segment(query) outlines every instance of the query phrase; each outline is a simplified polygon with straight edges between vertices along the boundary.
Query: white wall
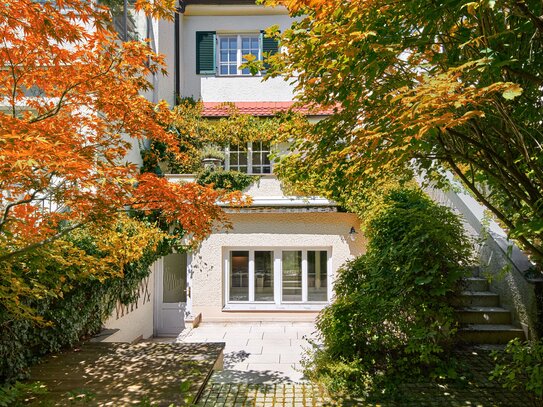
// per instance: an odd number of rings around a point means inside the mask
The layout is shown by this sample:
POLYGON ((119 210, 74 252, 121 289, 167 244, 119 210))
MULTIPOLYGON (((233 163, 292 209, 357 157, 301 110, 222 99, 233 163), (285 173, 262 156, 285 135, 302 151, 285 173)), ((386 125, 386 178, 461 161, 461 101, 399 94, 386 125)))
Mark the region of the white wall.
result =
POLYGON ((192 268, 192 314, 202 313, 203 321, 253 320, 278 320, 313 319, 316 312, 304 312, 302 305, 298 310, 265 312, 253 311, 223 311, 224 300, 224 280, 223 259, 230 247, 246 247, 250 248, 263 247, 288 247, 299 248, 326 247, 331 248, 332 274, 347 260, 362 254, 365 249, 365 241, 362 235, 358 234, 354 242, 347 237, 352 225, 359 231, 361 226, 355 214, 328 212, 326 213, 249 213, 228 215, 234 229, 217 231, 202 243, 199 251, 193 255, 192 268))
MULTIPOLYGON (((159 74, 158 79, 158 100, 164 100, 168 102, 173 107, 175 103, 174 93, 175 93, 174 85, 175 71, 174 73, 175 61, 174 36, 175 30, 174 22, 170 21, 160 20, 159 25, 157 39, 160 54, 163 54, 168 74, 166 75, 159 74)), ((183 25, 183 19, 180 17, 180 24, 183 25)))
POLYGON ((140 295, 136 304, 127 306, 117 305, 109 319, 105 322, 104 327, 108 329, 119 329, 119 331, 104 339, 104 342, 132 342, 140 338, 146 339, 153 336, 153 332, 154 286, 154 266, 151 267, 153 271, 144 282, 140 286, 140 295))
MULTIPOLYGON (((260 77, 219 77, 196 74, 196 31, 211 31, 237 33, 251 32, 256 33, 272 25, 279 25, 282 31, 291 26, 291 18, 287 15, 184 15, 182 28, 181 51, 183 55, 182 68, 182 94, 206 101, 212 102, 235 101, 292 101, 292 89, 290 85, 279 78, 262 82, 260 77)), ((261 13, 262 8, 253 8, 252 13, 261 13)))

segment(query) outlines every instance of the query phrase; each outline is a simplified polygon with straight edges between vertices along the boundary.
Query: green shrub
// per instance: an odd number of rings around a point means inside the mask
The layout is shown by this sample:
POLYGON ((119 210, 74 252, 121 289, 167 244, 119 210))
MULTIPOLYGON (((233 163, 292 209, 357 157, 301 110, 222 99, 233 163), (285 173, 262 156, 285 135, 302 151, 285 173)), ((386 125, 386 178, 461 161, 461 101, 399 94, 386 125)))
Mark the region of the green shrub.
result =
POLYGON ((16 382, 12 384, 7 384, 0 386, 0 407, 11 406, 13 407, 27 405, 29 400, 38 395, 47 393, 47 390, 45 386, 39 382, 27 383, 16 382))
POLYGON ((368 223, 366 234, 368 241, 366 254, 345 264, 339 271, 335 286, 336 300, 318 316, 317 327, 321 335, 322 347, 316 349, 313 358, 305 361, 308 376, 323 382, 333 391, 343 391, 360 396, 392 391, 397 383, 418 374, 438 375, 437 371, 446 371, 440 364, 450 346, 457 327, 451 303, 469 262, 470 246, 459 220, 451 211, 434 203, 419 190, 405 189, 391 192, 385 200, 385 204, 368 223))
POLYGON ((543 405, 543 340, 522 342, 517 338, 509 342, 503 352, 492 352, 496 365, 490 376, 491 380, 497 380, 501 382, 504 388, 515 390, 522 388, 531 393, 534 398, 534 404, 539 405, 543 405))
POLYGON ((201 185, 206 185, 213 184, 216 189, 223 189, 231 192, 236 191, 242 191, 255 182, 258 177, 235 171, 228 171, 220 169, 214 170, 206 169, 199 173, 197 179, 197 183, 201 185))
MULTIPOLYGON (((124 265, 122 276, 108 278, 101 280, 92 277, 71 281, 71 288, 58 297, 47 297, 40 299, 29 300, 23 305, 36 310, 36 314, 44 319, 49 325, 41 325, 30 319, 13 317, 0 301, 0 383, 9 383, 16 379, 25 377, 29 366, 36 362, 41 356, 73 345, 99 332, 105 319, 112 313, 117 301, 127 305, 135 300, 134 295, 141 281, 150 274, 150 265, 160 257, 171 252, 174 240, 165 239, 157 249, 146 247, 140 260, 124 265)), ((73 243, 88 254, 98 257, 102 255, 93 239, 82 232, 73 243)))

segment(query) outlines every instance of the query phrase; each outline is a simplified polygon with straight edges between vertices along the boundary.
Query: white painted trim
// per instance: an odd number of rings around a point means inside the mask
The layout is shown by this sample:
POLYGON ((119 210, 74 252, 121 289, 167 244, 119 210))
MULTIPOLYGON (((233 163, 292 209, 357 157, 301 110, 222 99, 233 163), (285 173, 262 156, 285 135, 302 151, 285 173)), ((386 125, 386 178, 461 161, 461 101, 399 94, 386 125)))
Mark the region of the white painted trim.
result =
POLYGON ((307 288, 308 280, 308 270, 307 251, 309 250, 302 250, 302 262, 301 266, 302 270, 301 269, 302 274, 301 278, 302 290, 302 302, 304 303, 308 302, 308 286, 307 288))
POLYGON ((249 254, 249 262, 248 266, 249 266, 248 274, 249 302, 254 302, 255 300, 255 251, 250 249, 249 254))
POLYGON ((295 312, 304 311, 319 311, 326 307, 330 303, 326 302, 298 303, 285 303, 278 305, 267 302, 260 303, 256 302, 251 304, 245 303, 235 303, 227 304, 223 307, 223 311, 291 311, 295 312))
POLYGON ((191 251, 186 253, 187 257, 186 282, 186 296, 185 315, 192 316, 192 297, 193 293, 192 282, 192 259, 193 255, 191 251))
POLYGON ((276 306, 280 306, 281 302, 282 273, 278 270, 281 270, 281 253, 278 249, 273 251, 274 263, 274 301, 276 306))
POLYGON ((238 16, 261 15, 288 15, 288 11, 284 6, 266 7, 254 4, 256 5, 187 5, 184 15, 189 16, 238 16))
POLYGON ((153 316, 153 335, 156 336, 158 335, 158 327, 160 320, 160 305, 162 301, 162 276, 160 272, 162 260, 162 256, 153 264, 154 284, 154 291, 153 295, 154 299, 153 316))

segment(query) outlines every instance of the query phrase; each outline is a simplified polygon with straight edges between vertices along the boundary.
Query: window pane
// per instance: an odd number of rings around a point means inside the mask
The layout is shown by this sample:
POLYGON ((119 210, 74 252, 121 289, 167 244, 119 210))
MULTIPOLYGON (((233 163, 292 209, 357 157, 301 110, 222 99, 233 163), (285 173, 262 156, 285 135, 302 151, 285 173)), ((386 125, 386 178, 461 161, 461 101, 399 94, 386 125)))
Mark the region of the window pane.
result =
POLYGON ((250 48, 251 40, 250 38, 242 38, 242 48, 246 49, 250 48))
POLYGON ((230 293, 229 297, 230 301, 248 301, 249 283, 248 285, 249 277, 249 251, 232 251, 230 257, 230 293))
POLYGON ((221 49, 229 48, 228 47, 228 43, 229 39, 226 37, 222 37, 224 38, 220 38, 220 45, 221 49))
POLYGON ((220 69, 220 73, 224 75, 228 74, 228 66, 226 65, 221 65, 220 69))
POLYGON ((282 254, 282 301, 302 301, 302 251, 283 251, 282 254))
POLYGON ((253 165, 259 166, 260 164, 261 166, 261 154, 257 152, 254 152, 253 155, 253 165))
POLYGON ((253 173, 258 174, 267 174, 271 173, 271 164, 269 158, 270 151, 269 144, 270 143, 258 141, 252 143, 253 150, 252 161, 253 169, 253 173))
POLYGON ((237 67, 234 65, 230 65, 229 68, 229 74, 233 75, 237 74, 237 67))
POLYGON ((255 255, 254 259, 255 263, 255 301, 274 301, 274 295, 273 288, 274 290, 273 277, 273 251, 255 251, 255 255))
POLYGON ((246 166, 247 164, 247 152, 240 152, 239 155, 239 161, 240 165, 242 165, 246 166))
POLYGON ((186 253, 173 253, 164 257, 163 262, 163 303, 173 303, 186 302, 186 253))
POLYGON ((327 293, 327 251, 307 251, 308 271, 308 301, 319 301, 323 302, 328 300, 327 293))

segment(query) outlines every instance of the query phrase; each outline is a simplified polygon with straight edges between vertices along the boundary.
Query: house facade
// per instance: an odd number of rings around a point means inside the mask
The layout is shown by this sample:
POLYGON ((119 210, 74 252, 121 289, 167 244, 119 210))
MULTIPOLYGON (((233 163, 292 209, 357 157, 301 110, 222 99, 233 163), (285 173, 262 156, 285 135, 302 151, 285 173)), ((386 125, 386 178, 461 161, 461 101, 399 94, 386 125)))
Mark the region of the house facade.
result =
MULTIPOLYGON (((354 214, 345 212, 333 202, 319 197, 298 197, 285 194, 280 181, 274 174, 269 154, 273 146, 256 141, 243 146, 229 146, 225 152, 224 168, 258 175, 258 180, 244 192, 252 197, 252 205, 241 209, 225 207, 232 229, 217 228, 194 252, 170 254, 155 264, 149 285, 153 294, 153 325, 145 327, 140 336, 178 334, 190 321, 310 321, 332 300, 335 273, 344 262, 364 252, 364 240, 360 230, 360 222, 354 214)), ((250 53, 260 58, 266 53, 281 52, 277 44, 263 35, 263 30, 276 24, 282 31, 290 27, 292 21, 283 7, 266 8, 251 1, 182 0, 174 22, 154 22, 154 40, 157 50, 165 55, 170 76, 157 78, 153 99, 164 99, 173 105, 178 97, 190 97, 203 102, 203 115, 207 117, 221 117, 229 114, 220 104, 232 101, 241 113, 265 117, 290 107, 294 98, 293 87, 281 78, 262 81, 261 75, 253 76, 238 67, 243 63, 243 55, 250 53)), ((194 180, 194 174, 166 174, 170 182, 185 182, 194 180)), ((148 319, 150 303, 131 313, 134 320, 140 312, 148 319)), ((121 323, 112 317, 106 326, 114 328, 121 323)), ((125 340, 115 335, 110 340, 125 340)))

